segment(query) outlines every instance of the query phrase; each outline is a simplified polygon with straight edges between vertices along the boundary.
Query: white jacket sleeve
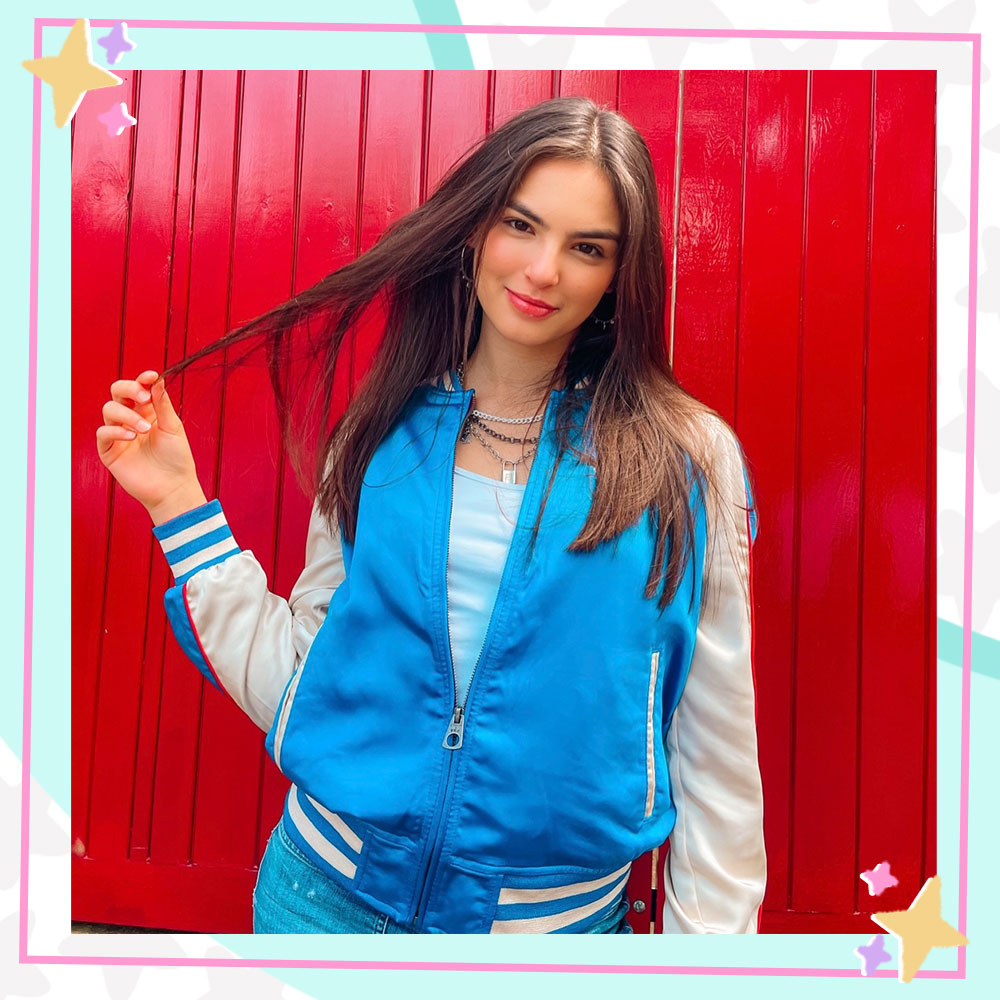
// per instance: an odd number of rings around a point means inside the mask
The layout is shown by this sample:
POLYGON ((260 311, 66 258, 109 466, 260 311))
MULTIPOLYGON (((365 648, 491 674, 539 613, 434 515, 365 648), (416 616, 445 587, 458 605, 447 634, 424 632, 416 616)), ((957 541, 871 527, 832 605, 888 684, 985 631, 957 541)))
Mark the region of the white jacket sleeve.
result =
POLYGON ((239 550, 217 499, 152 529, 170 564, 176 584, 165 593, 164 602, 170 624, 184 652, 211 682, 229 695, 264 732, 270 728, 285 685, 304 658, 325 617, 333 593, 346 576, 339 533, 331 533, 315 506, 309 521, 305 566, 287 601, 268 590, 266 574, 250 550, 239 550))
POLYGON ((758 764, 752 655, 751 546, 756 533, 756 511, 750 511, 749 492, 737 442, 727 424, 716 428, 713 460, 720 485, 719 503, 707 505, 716 528, 705 563, 709 592, 698 630, 689 675, 666 734, 668 768, 677 816, 665 865, 663 927, 665 933, 755 933, 766 877, 761 779, 758 764))

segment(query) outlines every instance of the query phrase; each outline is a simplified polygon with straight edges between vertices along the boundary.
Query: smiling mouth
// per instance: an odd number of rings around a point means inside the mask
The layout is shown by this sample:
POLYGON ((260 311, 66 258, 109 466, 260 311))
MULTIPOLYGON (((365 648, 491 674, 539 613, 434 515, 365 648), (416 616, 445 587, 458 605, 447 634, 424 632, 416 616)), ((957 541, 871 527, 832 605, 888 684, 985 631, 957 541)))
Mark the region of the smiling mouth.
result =
POLYGON ((510 300, 515 307, 524 314, 537 318, 547 316, 556 311, 557 307, 551 306, 522 296, 508 288, 506 288, 510 300))

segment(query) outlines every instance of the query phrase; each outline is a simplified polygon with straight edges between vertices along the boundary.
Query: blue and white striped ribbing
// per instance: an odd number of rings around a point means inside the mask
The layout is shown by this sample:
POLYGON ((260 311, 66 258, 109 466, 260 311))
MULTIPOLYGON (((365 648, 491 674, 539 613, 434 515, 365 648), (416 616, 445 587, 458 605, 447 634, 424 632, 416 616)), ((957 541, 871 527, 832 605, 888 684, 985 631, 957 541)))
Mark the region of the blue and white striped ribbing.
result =
POLYGON ((160 543, 175 578, 175 585, 181 585, 197 571, 220 562, 240 550, 229 527, 218 498, 184 513, 153 528, 153 533, 160 543))

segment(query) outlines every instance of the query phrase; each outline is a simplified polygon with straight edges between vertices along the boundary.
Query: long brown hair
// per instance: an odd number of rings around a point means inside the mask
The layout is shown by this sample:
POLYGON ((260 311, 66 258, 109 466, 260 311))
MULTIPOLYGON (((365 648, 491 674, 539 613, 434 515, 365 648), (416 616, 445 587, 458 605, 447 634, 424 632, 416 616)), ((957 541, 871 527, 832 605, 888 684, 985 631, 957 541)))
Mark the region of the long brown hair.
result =
MULTIPOLYGON (((692 488, 720 496, 708 428, 721 417, 680 387, 669 363, 665 340, 666 278, 657 189, 650 152, 638 131, 622 116, 582 97, 551 98, 526 110, 478 141, 425 202, 389 227, 371 249, 302 292, 164 371, 170 377, 207 354, 247 341, 265 347, 283 440, 300 482, 315 494, 321 513, 353 541, 362 482, 369 460, 416 386, 453 369, 474 351, 482 313, 463 267, 465 246, 473 247, 477 271, 483 244, 532 164, 550 157, 595 163, 609 180, 621 215, 622 231, 614 288, 599 309, 616 320, 607 330, 592 318, 585 321, 546 388, 568 387, 556 416, 557 464, 569 450, 595 466, 595 488, 588 517, 569 551, 589 552, 646 516, 652 517, 656 542, 644 592, 662 608, 673 598, 693 548, 692 488), (363 314, 375 306, 384 311, 384 331, 368 371, 339 420, 327 427, 337 373, 343 378, 344 349, 363 314), (307 381, 292 385, 293 360, 303 355, 312 367, 307 381), (589 453, 585 456, 571 442, 572 428, 582 426, 589 453), (321 432, 312 447, 306 446, 304 426, 317 426, 321 432)), ((544 493, 547 500, 555 478, 554 468, 544 493)), ((533 529, 536 536, 545 504, 533 529)))

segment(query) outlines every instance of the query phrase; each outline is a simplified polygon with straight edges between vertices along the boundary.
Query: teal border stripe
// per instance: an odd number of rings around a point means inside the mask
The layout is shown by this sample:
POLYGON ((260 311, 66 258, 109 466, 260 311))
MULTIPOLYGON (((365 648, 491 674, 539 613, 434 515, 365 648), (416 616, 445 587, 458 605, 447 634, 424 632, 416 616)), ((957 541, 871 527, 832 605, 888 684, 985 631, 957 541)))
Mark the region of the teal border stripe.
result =
MULTIPOLYGON (((976 672, 1000 680, 1000 640, 972 631, 971 641, 971 669, 976 672)), ((938 617, 937 650, 938 659, 958 666, 962 666, 962 654, 963 634, 962 627, 938 617)))
MULTIPOLYGON (((435 68, 470 70, 475 68, 464 33, 427 33, 425 37, 435 68)), ((461 22, 454 0, 412 0, 421 24, 460 24, 461 22)))

